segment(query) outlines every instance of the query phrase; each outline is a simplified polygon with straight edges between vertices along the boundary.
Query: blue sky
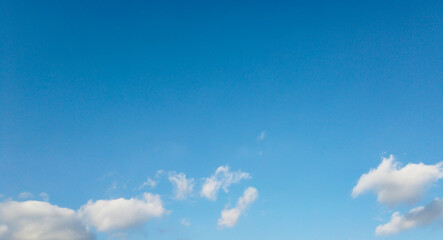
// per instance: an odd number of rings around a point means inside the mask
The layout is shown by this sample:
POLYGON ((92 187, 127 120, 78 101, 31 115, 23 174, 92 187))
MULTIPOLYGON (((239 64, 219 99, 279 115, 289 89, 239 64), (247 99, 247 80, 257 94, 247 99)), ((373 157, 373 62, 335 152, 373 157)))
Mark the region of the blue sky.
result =
POLYGON ((0 239, 13 239, 23 233, 23 227, 13 219, 24 219, 36 224, 25 210, 31 208, 57 212, 50 219, 67 224, 46 230, 63 234, 67 228, 80 231, 79 239, 345 239, 441 239, 443 235, 443 205, 437 198, 443 198, 443 169, 437 164, 443 160, 443 5, 440 1, 99 1, 15 1, 1 0, 0 5, 0 186, 0 239), (376 234, 377 226, 388 224, 396 211, 409 221, 408 212, 420 206, 439 209, 442 214, 431 219, 424 213, 426 224, 413 219, 413 226, 407 229, 395 224, 396 233, 376 234), (117 224, 104 227, 100 206, 110 214, 124 217, 106 219, 117 224), (208 182, 220 185, 205 195, 202 190, 208 182), (359 185, 362 193, 353 195, 354 188, 359 185), (6 219, 5 210, 18 218, 6 219), (221 221, 224 209, 230 220, 221 221), (365 179, 359 177, 377 168, 365 179), (381 166, 382 161, 389 167, 385 172, 381 166), (148 177, 153 181, 141 187, 148 177))

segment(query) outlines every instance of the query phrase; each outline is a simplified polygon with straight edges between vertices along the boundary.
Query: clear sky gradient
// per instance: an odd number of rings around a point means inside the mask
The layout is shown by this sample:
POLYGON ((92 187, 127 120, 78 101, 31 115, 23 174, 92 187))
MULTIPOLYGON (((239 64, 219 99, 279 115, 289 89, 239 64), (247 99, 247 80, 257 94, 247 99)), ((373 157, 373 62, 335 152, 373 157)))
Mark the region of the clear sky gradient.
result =
POLYGON ((378 166, 383 158, 392 155, 404 166, 409 163, 437 164, 443 159, 443 5, 440 1, 22 1, 0 0, 0 192, 3 202, 16 201, 44 200, 40 193, 48 194, 50 204, 77 211, 90 200, 143 198, 144 191, 159 195, 167 213, 144 222, 139 226, 112 233, 91 229, 96 238, 161 239, 203 240, 250 239, 443 239, 443 221, 384 237, 375 235, 375 228, 390 221, 393 212, 398 211, 403 215, 413 208, 426 205, 436 197, 443 198, 443 184, 436 181, 420 199, 412 204, 402 203, 394 207, 386 206, 372 192, 353 198, 351 194, 361 175, 378 166), (200 192, 204 183, 221 166, 229 166, 230 172, 247 173, 251 176, 230 185, 227 192, 220 190, 215 201, 202 197, 200 192), (223 209, 235 207, 239 198, 249 186, 258 190, 258 198, 246 207, 234 227, 219 227, 217 222, 223 209), (169 177, 179 172, 194 180, 194 188, 185 199, 177 199, 169 177), (140 186, 149 178, 158 182, 157 186, 140 186), (165 172, 155 177, 160 168, 165 172), (19 195, 28 191, 32 196, 19 195))

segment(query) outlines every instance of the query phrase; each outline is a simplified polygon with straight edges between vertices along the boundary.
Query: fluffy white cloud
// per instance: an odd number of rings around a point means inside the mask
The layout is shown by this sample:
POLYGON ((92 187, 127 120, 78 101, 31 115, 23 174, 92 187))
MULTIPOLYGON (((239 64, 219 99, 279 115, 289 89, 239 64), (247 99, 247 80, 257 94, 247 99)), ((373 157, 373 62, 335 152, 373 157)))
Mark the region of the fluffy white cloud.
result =
POLYGON ((416 227, 429 225, 438 219, 443 218, 443 199, 436 198, 431 202, 425 206, 415 208, 410 211, 406 216, 402 216, 398 211, 393 214, 389 223, 383 225, 379 225, 376 229, 376 235, 390 235, 398 233, 416 227))
POLYGON ((5 239, 7 237, 8 229, 7 225, 0 225, 0 239, 5 239))
POLYGON ((391 154, 389 158, 383 158, 381 163, 376 169, 372 169, 367 173, 361 176, 357 184, 353 189, 352 196, 356 197, 361 194, 368 191, 374 191, 377 195, 378 201, 391 206, 402 202, 406 202, 410 204, 415 203, 431 185, 443 177, 443 163, 439 163, 434 165, 426 165, 422 163, 414 164, 410 163, 403 167, 402 168, 398 162, 395 162, 394 156, 391 154))
POLYGON ((142 199, 131 198, 131 199, 118 198, 120 199, 106 200, 90 201, 79 209, 79 214, 86 224, 92 226, 96 227, 98 231, 110 232, 117 231, 122 231, 131 228, 143 225, 148 220, 153 217, 159 217, 166 213, 166 211, 163 206, 160 196, 148 193, 145 193, 142 199))
POLYGON ((244 191, 244 192, 243 196, 239 198, 237 204, 234 208, 228 209, 224 209, 221 213, 221 217, 218 221, 218 225, 221 226, 228 227, 232 227, 236 225, 241 214, 245 211, 248 206, 256 200, 258 196, 258 192, 256 188, 250 187, 244 191))
POLYGON ((10 201, 0 202, 0 238, 11 240, 57 240, 61 239, 74 240, 85 240, 94 239, 93 235, 81 222, 75 211, 71 209, 63 208, 45 202, 37 201, 28 201, 22 202, 10 201))
POLYGON ((230 172, 228 166, 221 166, 216 169, 215 174, 208 178, 207 177, 200 193, 202 197, 205 197, 211 200, 215 200, 217 197, 217 193, 221 187, 225 192, 228 192, 228 187, 232 184, 236 183, 243 179, 249 179, 250 177, 249 173, 238 171, 234 172, 230 172))
POLYGON ((187 198, 190 194, 192 194, 194 186, 194 180, 193 178, 187 179, 185 173, 181 173, 177 174, 173 172, 169 174, 169 180, 172 184, 174 186, 174 190, 175 198, 178 199, 182 200, 187 198))

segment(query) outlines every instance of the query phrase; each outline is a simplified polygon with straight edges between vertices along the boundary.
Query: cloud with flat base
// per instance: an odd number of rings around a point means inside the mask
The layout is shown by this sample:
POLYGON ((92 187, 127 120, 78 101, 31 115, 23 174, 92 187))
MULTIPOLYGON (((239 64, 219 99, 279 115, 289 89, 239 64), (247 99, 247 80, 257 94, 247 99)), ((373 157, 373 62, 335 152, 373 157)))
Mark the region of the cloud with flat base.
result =
POLYGON ((358 181, 357 185, 353 188, 352 195, 354 198, 366 192, 374 192, 377 196, 378 201, 391 207, 400 203, 405 203, 412 204, 417 202, 430 187, 440 179, 443 178, 443 163, 441 162, 434 165, 428 165, 421 163, 416 164, 410 163, 403 167, 401 167, 400 163, 396 162, 394 156, 392 155, 388 158, 383 158, 381 163, 376 169, 372 169, 367 173, 362 175, 358 181))
POLYGON ((150 219, 156 217, 160 217, 168 212, 163 207, 162 201, 159 195, 148 193, 144 193, 143 198, 131 198, 129 199, 121 198, 109 200, 104 200, 90 201, 79 209, 78 213, 81 218, 87 225, 95 227, 98 231, 109 232, 122 231, 141 226, 146 223, 150 219))

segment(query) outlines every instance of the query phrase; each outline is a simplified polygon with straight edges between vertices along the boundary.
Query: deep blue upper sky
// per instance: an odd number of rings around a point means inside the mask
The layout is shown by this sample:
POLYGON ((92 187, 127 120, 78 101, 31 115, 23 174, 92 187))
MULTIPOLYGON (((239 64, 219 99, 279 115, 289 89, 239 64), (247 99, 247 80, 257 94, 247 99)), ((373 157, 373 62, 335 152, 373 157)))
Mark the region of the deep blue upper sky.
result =
MULTIPOLYGON (((157 239, 333 239, 372 239, 375 226, 388 221, 392 213, 381 209, 373 195, 352 199, 350 194, 360 175, 378 166, 381 156, 396 155, 401 163, 420 162, 434 164, 443 160, 443 9, 442 1, 122 1, 2 1, 0 8, 0 194, 14 199, 21 192, 48 193, 52 204, 77 209, 91 199, 129 198, 139 194, 133 190, 160 169, 185 173, 197 181, 211 175, 218 166, 225 165, 248 172, 253 178, 242 183, 214 203, 195 198, 189 202, 167 200, 172 188, 165 179, 151 192, 162 194, 165 205, 172 213, 165 218, 148 222, 145 228, 155 236, 157 229, 177 228, 173 234, 161 233, 157 239), (218 230, 215 222, 226 202, 234 203, 248 185, 256 187, 260 196, 234 229, 218 230), (183 230, 175 219, 190 218, 193 225, 183 230), (267 137, 261 141, 256 138, 264 130, 267 137), (117 183, 116 190, 108 191, 113 182, 117 183)), ((428 229, 397 235, 391 239, 441 239, 443 232, 428 229)), ((442 186, 436 186, 421 203, 425 204, 434 197, 441 197, 442 186)), ((402 212, 407 212, 412 207, 403 205, 402 212)))

